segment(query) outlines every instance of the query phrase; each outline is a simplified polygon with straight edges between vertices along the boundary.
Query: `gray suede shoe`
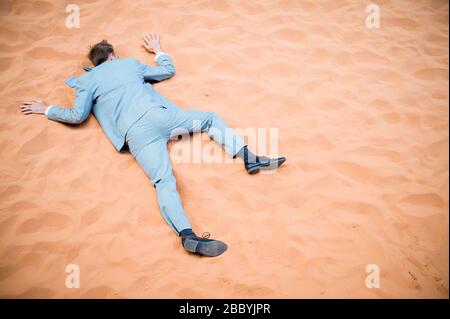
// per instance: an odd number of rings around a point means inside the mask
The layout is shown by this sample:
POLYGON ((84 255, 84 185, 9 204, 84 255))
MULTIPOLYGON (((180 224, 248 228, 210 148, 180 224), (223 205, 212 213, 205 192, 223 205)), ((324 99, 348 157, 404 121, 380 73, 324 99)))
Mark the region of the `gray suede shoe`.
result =
POLYGON ((209 239, 209 233, 204 233, 201 238, 194 234, 181 239, 182 244, 185 249, 189 252, 198 254, 204 256, 211 257, 215 257, 220 255, 227 250, 227 246, 225 243, 218 240, 209 239))
POLYGON ((256 161, 252 163, 252 162, 245 163, 245 167, 247 171, 249 174, 253 174, 257 173, 261 170, 272 170, 277 168, 283 164, 286 160, 286 157, 281 157, 273 159, 269 158, 265 156, 258 156, 256 161))

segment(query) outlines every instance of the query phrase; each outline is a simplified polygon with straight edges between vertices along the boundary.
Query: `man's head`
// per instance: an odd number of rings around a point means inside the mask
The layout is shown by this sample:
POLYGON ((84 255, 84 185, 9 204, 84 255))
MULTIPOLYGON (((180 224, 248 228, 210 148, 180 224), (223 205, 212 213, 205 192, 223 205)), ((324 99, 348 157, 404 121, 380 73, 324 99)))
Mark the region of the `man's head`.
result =
POLYGON ((106 61, 112 60, 116 58, 116 56, 114 52, 113 46, 110 44, 105 40, 102 41, 92 46, 90 49, 88 56, 90 60, 93 64, 95 66, 97 66, 106 61))

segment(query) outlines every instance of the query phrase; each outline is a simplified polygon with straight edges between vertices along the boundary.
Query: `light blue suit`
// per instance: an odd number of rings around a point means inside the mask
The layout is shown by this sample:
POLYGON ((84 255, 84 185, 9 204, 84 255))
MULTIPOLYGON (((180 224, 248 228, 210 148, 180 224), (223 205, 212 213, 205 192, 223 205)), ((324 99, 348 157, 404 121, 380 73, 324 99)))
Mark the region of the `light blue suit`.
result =
POLYGON ((245 144, 241 138, 231 130, 221 118, 214 113, 182 109, 158 93, 147 81, 162 81, 175 75, 175 69, 171 57, 166 54, 158 54, 156 61, 159 66, 149 66, 142 64, 134 58, 118 59, 105 62, 99 65, 70 84, 70 86, 76 88, 75 104, 73 108, 64 108, 52 106, 47 109, 47 117, 53 120, 73 124, 82 123, 92 112, 107 136, 114 146, 119 152, 129 151, 134 156, 157 190, 158 201, 162 214, 166 221, 178 235, 181 230, 191 227, 182 206, 177 190, 167 149, 167 143, 170 137, 181 129, 185 132, 196 132, 205 131, 215 140, 222 145, 230 156, 234 156, 245 144))

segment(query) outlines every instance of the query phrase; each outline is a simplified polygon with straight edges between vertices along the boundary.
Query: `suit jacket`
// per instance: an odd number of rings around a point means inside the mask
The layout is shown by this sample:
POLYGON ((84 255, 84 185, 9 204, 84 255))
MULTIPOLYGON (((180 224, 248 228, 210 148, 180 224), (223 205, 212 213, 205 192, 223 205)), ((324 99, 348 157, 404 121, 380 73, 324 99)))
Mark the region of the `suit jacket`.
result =
POLYGON ((91 110, 110 141, 119 152, 128 150, 125 140, 127 131, 137 120, 141 118, 148 109, 155 106, 166 105, 171 103, 157 92, 147 81, 162 81, 175 75, 175 69, 171 57, 166 54, 159 54, 156 58, 157 66, 147 66, 133 58, 117 59, 105 62, 97 66, 87 73, 81 76, 69 85, 76 88, 75 104, 73 108, 63 108, 52 105, 47 111, 47 117, 53 120, 73 124, 79 124, 86 120, 91 110))

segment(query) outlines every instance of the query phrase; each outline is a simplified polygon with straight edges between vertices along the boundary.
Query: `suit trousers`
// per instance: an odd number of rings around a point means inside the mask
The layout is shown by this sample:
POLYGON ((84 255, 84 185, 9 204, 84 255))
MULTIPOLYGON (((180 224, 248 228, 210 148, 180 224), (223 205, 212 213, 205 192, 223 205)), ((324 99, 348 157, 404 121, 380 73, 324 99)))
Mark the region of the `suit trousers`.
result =
POLYGON ((157 198, 160 210, 165 220, 178 236, 183 229, 192 228, 184 210, 176 186, 176 180, 173 174, 167 146, 169 139, 185 133, 206 132, 211 138, 224 147, 227 154, 234 157, 245 144, 241 137, 234 132, 216 113, 182 109, 172 104, 164 106, 153 106, 128 129, 125 138, 130 152, 148 177, 157 191, 157 198))

